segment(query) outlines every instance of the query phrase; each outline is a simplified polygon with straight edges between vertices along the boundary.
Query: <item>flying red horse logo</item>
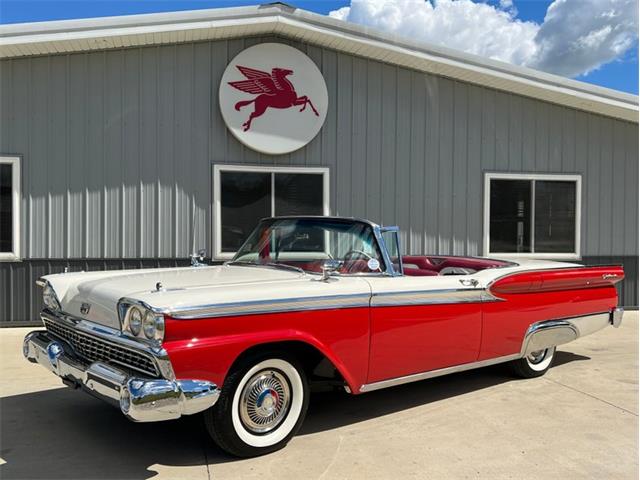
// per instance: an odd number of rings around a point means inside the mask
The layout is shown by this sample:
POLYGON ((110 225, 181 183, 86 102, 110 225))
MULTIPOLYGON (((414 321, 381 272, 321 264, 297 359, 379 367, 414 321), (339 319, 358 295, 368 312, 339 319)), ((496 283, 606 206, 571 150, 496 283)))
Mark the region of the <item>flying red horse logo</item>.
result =
POLYGON ((268 107, 282 109, 302 105, 300 112, 304 111, 308 103, 316 116, 320 115, 309 98, 304 95, 299 97, 293 85, 286 77, 294 73, 291 69, 273 68, 270 74, 266 72, 238 65, 237 67, 247 80, 227 82, 233 87, 243 92, 258 95, 255 99, 237 102, 234 107, 238 111, 244 106, 254 103, 254 110, 242 126, 244 131, 249 130, 254 119, 262 115, 268 107))

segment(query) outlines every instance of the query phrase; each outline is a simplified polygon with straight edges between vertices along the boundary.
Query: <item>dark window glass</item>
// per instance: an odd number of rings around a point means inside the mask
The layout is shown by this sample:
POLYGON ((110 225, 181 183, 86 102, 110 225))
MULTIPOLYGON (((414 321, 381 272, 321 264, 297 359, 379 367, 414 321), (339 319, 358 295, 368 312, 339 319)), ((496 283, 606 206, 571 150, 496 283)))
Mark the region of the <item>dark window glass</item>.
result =
POLYGON ((318 174, 281 174, 275 174, 275 216, 300 215, 323 215, 323 176, 318 174))
POLYGON ((568 181, 535 181, 535 225, 534 229, 535 235, 534 247, 536 253, 566 253, 575 251, 576 197, 576 183, 568 181))
POLYGON ((0 164, 0 252, 13 252, 13 218, 12 185, 12 164, 0 164))
POLYGON ((256 226, 260 219, 271 216, 271 173, 240 172, 221 172, 220 176, 221 194, 221 252, 236 252, 256 226))
POLYGON ((531 192, 532 182, 527 180, 497 180, 490 181, 490 251, 504 253, 531 253, 531 192))

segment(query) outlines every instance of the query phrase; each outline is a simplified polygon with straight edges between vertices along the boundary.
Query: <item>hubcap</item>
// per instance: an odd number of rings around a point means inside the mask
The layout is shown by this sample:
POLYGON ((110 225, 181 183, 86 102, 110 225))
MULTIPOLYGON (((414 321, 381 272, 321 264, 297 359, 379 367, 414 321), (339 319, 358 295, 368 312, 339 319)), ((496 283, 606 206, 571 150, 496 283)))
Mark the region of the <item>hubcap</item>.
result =
POLYGON ((545 359, 547 352, 546 348, 545 350, 541 350, 529 353, 528 360, 531 364, 536 364, 540 363, 545 359))
POLYGON ((265 434, 275 429, 286 416, 290 405, 291 393, 288 381, 280 372, 273 370, 266 370, 257 373, 247 382, 242 392, 240 404, 240 417, 244 427, 252 433, 265 434))

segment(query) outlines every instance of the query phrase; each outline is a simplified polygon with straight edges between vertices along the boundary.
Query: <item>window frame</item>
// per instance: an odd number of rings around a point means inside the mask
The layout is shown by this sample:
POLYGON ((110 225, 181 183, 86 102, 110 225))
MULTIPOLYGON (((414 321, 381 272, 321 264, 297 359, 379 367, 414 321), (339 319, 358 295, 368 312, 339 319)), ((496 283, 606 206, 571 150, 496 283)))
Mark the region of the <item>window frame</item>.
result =
MULTIPOLYGON (((581 207, 582 187, 582 176, 578 174, 546 174, 485 172, 484 179, 484 202, 483 225, 483 256, 498 256, 504 258, 522 258, 545 259, 581 260, 581 221, 582 211, 581 207), (575 252, 551 253, 503 253, 490 251, 490 203, 491 199, 490 190, 491 180, 506 180, 553 181, 576 182, 576 196, 575 203, 576 207, 575 226, 575 252)), ((532 190, 532 217, 531 235, 535 238, 535 186, 532 190)))
POLYGON ((322 175, 323 185, 322 196, 323 194, 322 204, 323 216, 330 216, 330 190, 329 167, 292 167, 270 166, 234 165, 215 164, 213 174, 213 212, 214 218, 212 223, 214 228, 213 237, 214 244, 213 253, 214 259, 220 259, 225 260, 233 258, 236 253, 226 252, 222 252, 221 233, 222 235, 221 214, 221 172, 230 172, 271 173, 271 215, 274 216, 275 204, 275 196, 274 192, 275 174, 281 173, 300 174, 311 174, 322 175))
POLYGON ((20 211, 21 193, 21 157, 14 155, 2 155, 0 158, 0 164, 8 164, 12 166, 12 251, 8 252, 0 252, 0 262, 9 261, 15 261, 20 260, 20 225, 21 215, 20 211))

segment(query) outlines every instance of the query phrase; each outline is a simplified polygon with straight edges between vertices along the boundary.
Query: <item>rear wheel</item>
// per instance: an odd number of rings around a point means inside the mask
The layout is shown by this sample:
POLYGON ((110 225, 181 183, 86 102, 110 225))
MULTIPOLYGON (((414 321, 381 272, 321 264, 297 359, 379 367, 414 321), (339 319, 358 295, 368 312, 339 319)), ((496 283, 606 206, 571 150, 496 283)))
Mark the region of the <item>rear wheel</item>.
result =
POLYGON ((309 391, 305 374, 297 360, 278 354, 264 354, 249 358, 231 372, 225 380, 219 400, 213 408, 204 413, 205 422, 208 432, 219 447, 231 454, 242 457, 250 457, 266 454, 284 447, 300 427, 306 414, 309 400, 309 391))
POLYGON ((552 364, 556 349, 556 347, 549 347, 549 348, 529 353, 528 355, 521 359, 511 362, 512 369, 515 374, 523 378, 533 378, 541 376, 545 374, 552 364))

